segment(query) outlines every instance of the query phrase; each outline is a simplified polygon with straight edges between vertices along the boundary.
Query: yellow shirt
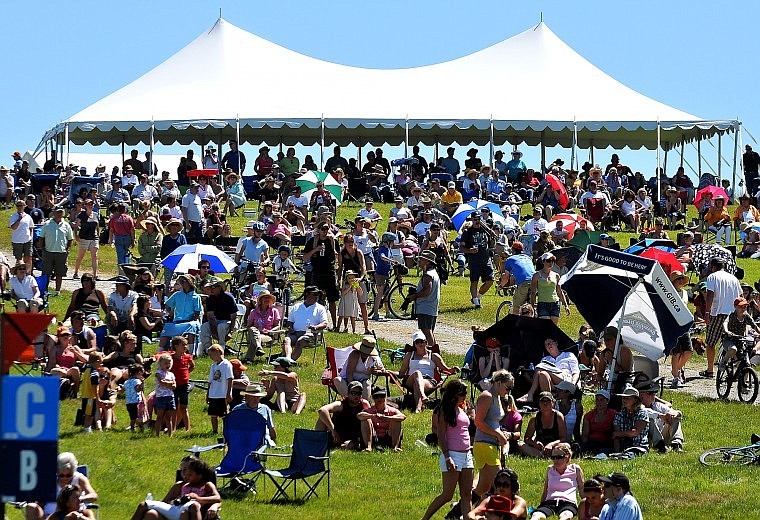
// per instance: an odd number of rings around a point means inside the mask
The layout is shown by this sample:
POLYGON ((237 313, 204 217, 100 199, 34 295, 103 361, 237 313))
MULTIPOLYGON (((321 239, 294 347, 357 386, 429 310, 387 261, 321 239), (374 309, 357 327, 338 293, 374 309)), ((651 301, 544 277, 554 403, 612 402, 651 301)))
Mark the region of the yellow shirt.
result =
POLYGON ((462 194, 458 191, 454 189, 453 195, 449 189, 441 197, 442 201, 447 204, 461 204, 463 201, 462 194))

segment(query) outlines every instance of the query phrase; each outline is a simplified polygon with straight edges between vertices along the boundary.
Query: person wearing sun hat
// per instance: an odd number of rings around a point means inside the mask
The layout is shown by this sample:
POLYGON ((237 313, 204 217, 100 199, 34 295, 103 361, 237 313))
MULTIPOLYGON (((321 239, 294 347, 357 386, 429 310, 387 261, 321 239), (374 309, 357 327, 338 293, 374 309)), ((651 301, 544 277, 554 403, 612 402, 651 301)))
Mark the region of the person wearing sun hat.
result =
POLYGON ((172 293, 165 304, 172 316, 172 320, 165 323, 159 343, 159 352, 164 350, 170 338, 179 335, 187 335, 188 343, 192 346, 200 332, 200 320, 203 309, 201 297, 195 290, 195 279, 193 275, 187 274, 181 274, 176 278, 182 289, 172 293))
POLYGON ((252 361, 256 358, 262 357, 266 354, 262 346, 262 338, 270 338, 272 335, 280 330, 280 325, 281 317, 279 309, 275 306, 276 300, 275 296, 266 289, 258 293, 254 306, 248 315, 248 320, 246 329, 248 336, 248 347, 245 357, 245 361, 252 361))
POLYGON ((206 297, 205 308, 205 318, 200 330, 201 351, 197 355, 202 356, 211 345, 215 337, 221 347, 226 348, 226 341, 231 337, 235 330, 237 314, 237 305, 232 295, 225 291, 226 283, 221 279, 211 275, 206 281, 206 287, 210 288, 210 294, 206 297))
POLYGON ((348 392, 348 387, 351 382, 360 382, 362 389, 362 394, 365 399, 369 399, 372 386, 372 377, 384 373, 385 370, 377 350, 377 342, 373 335, 365 335, 362 340, 353 344, 353 350, 349 355, 340 371, 340 375, 333 379, 337 392, 342 396, 346 396, 348 392))
POLYGON ((274 370, 260 370, 259 375, 269 379, 262 379, 262 383, 267 389, 267 396, 261 401, 272 408, 276 407, 278 411, 285 413, 289 410, 296 415, 300 414, 306 403, 306 393, 299 388, 299 381, 297 373, 293 369, 298 363, 287 357, 281 356, 270 362, 274 366, 274 370))
POLYGON ((439 311, 441 293, 440 288, 440 278, 436 269, 437 261, 435 253, 431 250, 425 250, 418 255, 418 264, 422 273, 415 292, 411 295, 407 295, 402 308, 410 303, 414 304, 417 317, 417 324, 431 346, 435 344, 435 337, 434 332, 439 311))
POLYGON ((246 409, 253 410, 260 414, 264 419, 267 426, 265 436, 265 440, 268 446, 272 447, 276 445, 276 441, 277 433, 275 428, 271 409, 266 405, 261 402, 261 399, 267 395, 267 390, 265 386, 259 383, 253 383, 249 384, 241 393, 245 401, 233 408, 233 411, 246 409))
POLYGON ((613 444, 619 458, 632 458, 637 455, 646 454, 649 450, 649 417, 642 403, 639 391, 633 386, 628 384, 617 394, 622 400, 623 405, 621 409, 615 416, 613 423, 614 430, 613 435, 613 444))
POLYGON ((238 214, 237 210, 244 207, 247 200, 245 190, 238 174, 233 171, 229 171, 226 175, 227 188, 225 190, 227 200, 225 204, 223 212, 236 217, 238 214))
MULTIPOLYGON (((182 245, 187 244, 187 240, 182 232, 183 228, 182 222, 179 219, 173 218, 167 222, 165 228, 167 232, 163 237, 161 243, 160 258, 166 258, 175 250, 182 245)), ((165 283, 167 286, 170 284, 174 271, 165 267, 164 270, 165 283)))
POLYGON ((153 264, 159 258, 163 241, 163 229, 155 217, 151 216, 140 222, 140 226, 143 230, 138 239, 137 244, 138 253, 140 256, 139 263, 146 263, 153 264))

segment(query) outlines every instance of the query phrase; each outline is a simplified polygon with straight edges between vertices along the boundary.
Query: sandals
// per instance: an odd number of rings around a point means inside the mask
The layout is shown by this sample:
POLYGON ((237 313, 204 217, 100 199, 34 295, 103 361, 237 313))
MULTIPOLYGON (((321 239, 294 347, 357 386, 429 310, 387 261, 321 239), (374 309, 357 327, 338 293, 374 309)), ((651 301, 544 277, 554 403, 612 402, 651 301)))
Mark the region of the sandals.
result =
POLYGON ((714 378, 715 376, 714 372, 712 371, 702 370, 704 371, 699 371, 699 376, 710 379, 714 378))

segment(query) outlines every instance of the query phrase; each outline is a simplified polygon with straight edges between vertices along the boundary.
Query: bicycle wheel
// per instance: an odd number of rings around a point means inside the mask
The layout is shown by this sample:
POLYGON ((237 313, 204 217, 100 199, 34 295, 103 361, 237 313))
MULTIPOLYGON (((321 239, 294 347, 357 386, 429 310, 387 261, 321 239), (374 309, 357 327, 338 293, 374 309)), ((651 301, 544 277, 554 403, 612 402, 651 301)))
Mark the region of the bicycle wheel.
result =
POLYGON ((731 447, 722 447, 709 450, 702 453, 699 458, 700 462, 706 466, 733 465, 748 465, 754 463, 758 457, 750 448, 731 447))
POLYGON ((499 322, 503 318, 507 316, 511 312, 512 306, 512 300, 505 300, 498 306, 496 314, 496 322, 499 322))
POLYGON ((723 368, 718 368, 715 381, 717 394, 720 399, 727 399, 731 389, 732 384, 731 373, 727 369, 723 368))
POLYGON ((393 288, 390 293, 386 296, 390 311, 396 318, 401 319, 408 320, 412 319, 412 307, 411 303, 404 311, 401 307, 406 297, 409 293, 409 289, 416 289, 416 286, 410 283, 401 283, 401 284, 393 288))
POLYGON ((756 372, 752 367, 746 366, 741 368, 738 376, 737 385, 737 392, 739 400, 746 403, 753 403, 757 397, 760 384, 760 381, 756 372))
POLYGON ((373 308, 374 302, 376 298, 376 291, 374 283, 364 283, 364 287, 366 290, 367 297, 368 299, 366 305, 369 313, 373 308))

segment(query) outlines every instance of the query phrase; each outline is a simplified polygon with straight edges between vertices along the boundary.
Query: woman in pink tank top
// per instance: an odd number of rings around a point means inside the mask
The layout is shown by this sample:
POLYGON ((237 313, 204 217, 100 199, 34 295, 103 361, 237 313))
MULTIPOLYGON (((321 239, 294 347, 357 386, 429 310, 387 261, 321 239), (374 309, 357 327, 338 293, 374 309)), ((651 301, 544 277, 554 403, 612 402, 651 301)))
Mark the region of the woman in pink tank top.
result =
POLYGON ((556 515, 562 520, 571 520, 578 512, 577 494, 579 489, 582 498, 584 478, 583 472, 579 465, 569 463, 572 453, 570 445, 563 442, 554 446, 551 452, 552 464, 547 470, 546 479, 540 505, 532 514, 531 520, 541 520, 556 515))

